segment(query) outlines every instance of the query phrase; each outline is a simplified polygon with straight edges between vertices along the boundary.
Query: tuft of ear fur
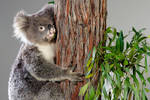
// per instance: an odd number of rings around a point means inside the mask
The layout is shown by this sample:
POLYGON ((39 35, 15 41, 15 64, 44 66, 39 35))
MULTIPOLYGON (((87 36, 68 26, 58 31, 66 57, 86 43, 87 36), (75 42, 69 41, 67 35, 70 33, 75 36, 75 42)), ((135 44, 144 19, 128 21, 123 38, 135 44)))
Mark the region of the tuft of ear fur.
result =
POLYGON ((26 36, 26 32, 29 27, 30 23, 29 19, 29 15, 28 17, 25 13, 26 12, 22 10, 18 12, 14 19, 13 27, 14 29, 14 34, 15 32, 14 36, 18 39, 20 39, 22 42, 27 43, 31 43, 27 40, 26 36))
POLYGON ((54 16, 54 9, 55 5, 51 4, 46 4, 42 7, 43 8, 34 14, 34 15, 39 17, 42 16, 53 18, 54 16))
POLYGON ((46 11, 50 13, 53 13, 54 11, 54 6, 56 5, 52 4, 45 4, 41 10, 42 11, 46 11))

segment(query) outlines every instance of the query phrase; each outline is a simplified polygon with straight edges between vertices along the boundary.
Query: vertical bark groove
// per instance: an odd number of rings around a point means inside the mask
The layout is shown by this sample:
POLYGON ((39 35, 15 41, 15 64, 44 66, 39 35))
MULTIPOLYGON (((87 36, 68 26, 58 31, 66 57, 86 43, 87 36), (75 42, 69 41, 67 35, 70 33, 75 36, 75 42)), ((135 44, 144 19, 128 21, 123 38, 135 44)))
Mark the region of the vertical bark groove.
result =
MULTIPOLYGON (((56 24, 58 36, 57 37, 57 48, 56 55, 57 61, 56 59, 57 64, 58 64, 64 67, 68 67, 68 64, 69 66, 72 61, 73 65, 77 64, 77 70, 75 71, 82 72, 83 74, 86 58, 90 50, 92 50, 93 46, 97 45, 104 37, 104 32, 106 28, 106 0, 55 0, 56 6, 57 4, 56 24)), ((76 85, 74 85, 68 81, 61 83, 61 86, 64 91, 66 99, 67 100, 82 100, 82 98, 78 96, 79 90, 83 83, 80 82, 76 85)))

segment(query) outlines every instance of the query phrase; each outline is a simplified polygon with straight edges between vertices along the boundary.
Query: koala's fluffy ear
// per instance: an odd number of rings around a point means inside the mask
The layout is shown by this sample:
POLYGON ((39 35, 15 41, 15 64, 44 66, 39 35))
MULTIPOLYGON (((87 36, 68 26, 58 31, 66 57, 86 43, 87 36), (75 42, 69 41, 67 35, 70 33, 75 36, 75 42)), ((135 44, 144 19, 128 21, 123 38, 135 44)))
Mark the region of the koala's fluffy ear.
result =
POLYGON ((29 22, 29 16, 27 16, 23 10, 19 12, 18 12, 14 19, 14 24, 15 26, 13 27, 17 28, 15 27, 25 30, 25 28, 27 28, 29 24, 30 20, 29 22))
POLYGON ((24 11, 22 10, 23 11, 19 11, 16 16, 15 15, 13 26, 15 35, 14 33, 14 36, 24 42, 26 42, 25 38, 27 37, 25 37, 26 31, 29 27, 30 23, 30 16, 26 15, 24 11))
POLYGON ((54 9, 55 5, 49 4, 45 4, 47 5, 44 5, 42 9, 36 14, 39 16, 45 16, 50 17, 54 17, 54 9))

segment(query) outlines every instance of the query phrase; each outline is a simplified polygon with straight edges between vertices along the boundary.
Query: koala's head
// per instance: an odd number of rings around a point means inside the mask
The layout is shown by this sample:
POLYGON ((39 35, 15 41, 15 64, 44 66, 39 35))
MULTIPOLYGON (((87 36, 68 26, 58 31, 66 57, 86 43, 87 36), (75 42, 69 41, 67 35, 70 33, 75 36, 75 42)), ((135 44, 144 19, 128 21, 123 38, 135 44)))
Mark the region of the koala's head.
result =
POLYGON ((56 31, 54 19, 54 5, 45 5, 41 10, 36 13, 32 14, 31 15, 27 14, 23 11, 18 12, 14 19, 14 24, 13 24, 15 35, 18 38, 22 41, 26 43, 33 44, 45 44, 55 42, 56 38, 56 31))

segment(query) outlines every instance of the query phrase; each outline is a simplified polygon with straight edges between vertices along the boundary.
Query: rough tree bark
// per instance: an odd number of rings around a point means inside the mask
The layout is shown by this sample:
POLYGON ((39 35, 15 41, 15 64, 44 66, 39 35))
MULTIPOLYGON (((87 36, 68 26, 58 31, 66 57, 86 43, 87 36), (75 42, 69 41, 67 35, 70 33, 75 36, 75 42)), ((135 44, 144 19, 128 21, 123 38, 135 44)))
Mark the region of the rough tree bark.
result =
MULTIPOLYGON (((84 67, 85 63, 85 60, 90 50, 92 50, 93 46, 98 45, 99 41, 103 40, 104 34, 106 27, 106 0, 55 0, 55 4, 57 5, 56 24, 58 36, 57 37, 57 44, 56 59, 57 57, 56 63, 59 65, 68 67, 66 66, 70 65, 73 61, 73 65, 77 64, 77 69, 76 71, 84 73, 83 72, 84 67)), ((82 98, 78 96, 78 95, 80 88, 84 83, 85 82, 80 82, 76 85, 74 85, 68 81, 61 83, 62 89, 63 89, 65 94, 66 100, 82 100, 82 98)))

